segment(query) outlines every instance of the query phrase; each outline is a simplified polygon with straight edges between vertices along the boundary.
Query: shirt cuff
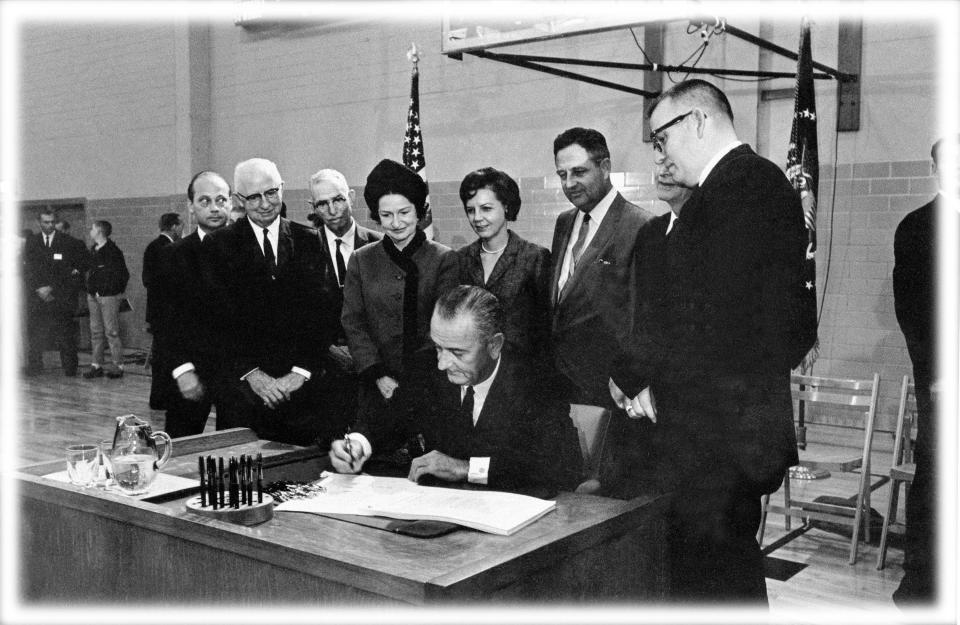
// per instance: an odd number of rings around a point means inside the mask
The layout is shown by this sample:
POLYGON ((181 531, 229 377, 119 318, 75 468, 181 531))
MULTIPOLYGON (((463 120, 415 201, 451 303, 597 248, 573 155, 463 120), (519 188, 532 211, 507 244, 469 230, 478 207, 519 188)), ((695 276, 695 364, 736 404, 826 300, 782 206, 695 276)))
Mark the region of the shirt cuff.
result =
POLYGON ((240 377, 241 382, 242 381, 246 381, 244 380, 253 373, 259 370, 259 366, 254 368, 248 371, 240 377))
POLYGON ((173 379, 176 379, 186 372, 193 371, 196 369, 192 362, 187 362, 177 367, 172 371, 172 375, 173 379))
POLYGON ((488 482, 488 476, 490 457, 471 457, 469 461, 468 478, 469 483, 486 485, 488 482))
POLYGON ((363 434, 356 432, 350 432, 344 436, 352 441, 360 444, 363 451, 363 458, 369 458, 372 454, 372 447, 369 441, 363 434))
POLYGON ((291 372, 299 374, 305 378, 305 380, 309 381, 312 375, 310 371, 304 369, 299 367, 293 366, 291 368, 291 372))

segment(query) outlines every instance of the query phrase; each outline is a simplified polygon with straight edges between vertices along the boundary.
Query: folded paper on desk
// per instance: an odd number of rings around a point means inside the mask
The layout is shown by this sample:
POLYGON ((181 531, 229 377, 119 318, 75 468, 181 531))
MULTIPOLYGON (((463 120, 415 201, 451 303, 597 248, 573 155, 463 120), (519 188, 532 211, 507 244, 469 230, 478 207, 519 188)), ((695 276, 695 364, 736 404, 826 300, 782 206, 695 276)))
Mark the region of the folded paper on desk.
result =
POLYGON ((307 512, 317 514, 350 514, 412 520, 429 520, 450 522, 493 534, 511 535, 557 507, 555 502, 511 493, 422 486, 403 478, 389 478, 364 475, 346 475, 323 473, 320 482, 327 491, 310 498, 287 501, 277 506, 274 511, 307 512))

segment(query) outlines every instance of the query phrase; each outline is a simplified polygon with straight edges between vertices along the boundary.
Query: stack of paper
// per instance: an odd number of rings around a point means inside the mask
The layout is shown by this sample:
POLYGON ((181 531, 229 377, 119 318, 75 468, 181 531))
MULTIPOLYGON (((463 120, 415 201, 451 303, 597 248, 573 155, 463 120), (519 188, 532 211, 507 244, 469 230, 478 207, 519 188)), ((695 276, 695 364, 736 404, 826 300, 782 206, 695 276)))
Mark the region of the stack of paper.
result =
POLYGON ((312 498, 288 501, 276 506, 275 512, 290 511, 323 514, 350 514, 412 520, 432 520, 450 522, 490 533, 505 535, 512 534, 555 508, 555 502, 517 494, 493 491, 466 490, 421 486, 404 478, 389 478, 361 475, 325 474, 320 481, 327 491, 312 498))

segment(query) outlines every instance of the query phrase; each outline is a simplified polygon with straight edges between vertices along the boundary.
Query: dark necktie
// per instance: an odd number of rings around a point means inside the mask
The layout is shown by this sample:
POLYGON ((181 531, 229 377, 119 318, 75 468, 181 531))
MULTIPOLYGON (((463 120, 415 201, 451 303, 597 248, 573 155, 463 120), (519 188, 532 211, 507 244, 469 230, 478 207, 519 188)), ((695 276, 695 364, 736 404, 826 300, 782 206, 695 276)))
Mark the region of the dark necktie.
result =
POLYGON ((45 246, 50 249, 52 241, 52 236, 50 235, 45 235, 45 246))
POLYGON ((343 255, 341 251, 341 247, 343 240, 339 238, 335 239, 337 247, 336 252, 336 262, 339 286, 343 288, 345 280, 345 273, 346 269, 343 255))
POLYGON ((474 397, 474 390, 472 386, 468 386, 461 404, 461 417, 464 421, 464 423, 472 427, 473 423, 474 397))
POLYGON ((271 273, 274 273, 276 268, 276 260, 273 248, 269 238, 269 232, 267 228, 263 228, 263 237, 264 235, 263 248, 264 256, 268 263, 271 273))
POLYGON ((583 250, 589 230, 590 217, 589 213, 584 213, 582 222, 577 239, 572 250, 572 254, 568 276, 572 275, 576 264, 582 254, 583 250))

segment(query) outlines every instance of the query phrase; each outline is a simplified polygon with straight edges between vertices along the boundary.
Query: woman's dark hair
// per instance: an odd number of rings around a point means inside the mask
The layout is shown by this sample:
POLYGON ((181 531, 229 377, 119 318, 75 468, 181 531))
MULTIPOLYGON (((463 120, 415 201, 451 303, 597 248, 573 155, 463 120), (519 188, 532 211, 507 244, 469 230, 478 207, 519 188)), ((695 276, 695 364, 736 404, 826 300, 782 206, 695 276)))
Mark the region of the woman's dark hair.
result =
POLYGON ((468 200, 475 196, 480 189, 489 188, 494 194, 499 202, 504 206, 505 216, 508 221, 515 221, 517 217, 521 204, 519 188, 515 180, 504 172, 491 167, 486 167, 471 172, 464 177, 459 190, 460 198, 465 207, 468 200))
POLYGON ((363 195, 369 211, 370 218, 377 223, 381 223, 378 208, 379 199, 386 195, 395 194, 403 196, 414 205, 418 221, 426 215, 428 189, 426 183, 416 172, 402 164, 385 158, 377 164, 367 177, 363 195))

